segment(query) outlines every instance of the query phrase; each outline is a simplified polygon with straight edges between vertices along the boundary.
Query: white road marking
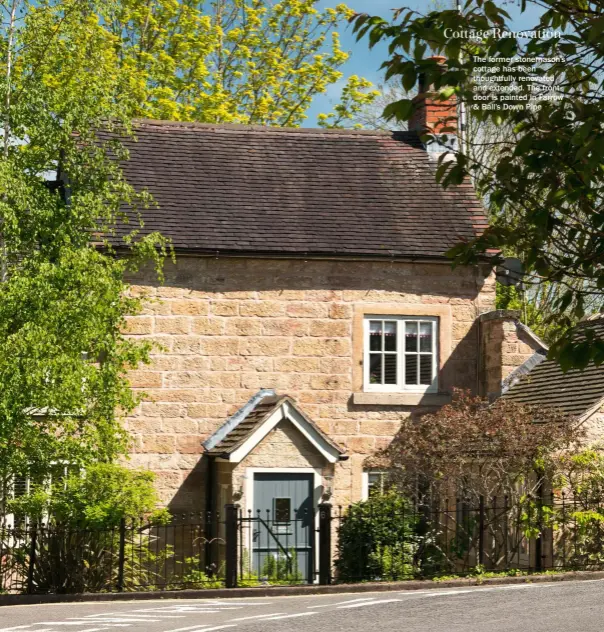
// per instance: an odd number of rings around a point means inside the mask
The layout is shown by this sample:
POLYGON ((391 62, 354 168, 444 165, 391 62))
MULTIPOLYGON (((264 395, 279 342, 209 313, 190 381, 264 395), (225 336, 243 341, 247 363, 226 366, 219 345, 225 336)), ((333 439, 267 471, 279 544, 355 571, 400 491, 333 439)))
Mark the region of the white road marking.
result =
POLYGON ((176 629, 165 631, 166 632, 183 632, 193 630, 199 630, 201 624, 198 624, 190 626, 176 629))
POLYGON ((306 616, 310 616, 318 613, 314 612, 302 612, 304 613, 299 613, 287 615, 278 616, 274 616, 263 619, 263 621, 276 620, 301 617, 306 616))
MULTIPOLYGON (((79 619, 85 618, 88 619, 93 619, 110 618, 127 617, 139 619, 163 619, 184 618, 187 616, 183 615, 173 615, 160 613, 153 615, 131 614, 125 612, 123 613, 115 613, 101 614, 87 615, 84 617, 76 617, 79 619)), ((75 619, 75 617, 71 617, 70 619, 75 619)))
POLYGON ((355 603, 356 602, 375 600, 375 597, 366 597, 362 598, 333 603, 314 606, 308 606, 309 609, 324 608, 336 606, 343 604, 355 603))
MULTIPOLYGON (((16 626, 8 628, 0 629, 0 632, 11 632, 15 630, 23 629, 31 627, 32 623, 27 625, 16 626)), ((36 632, 41 632, 39 631, 38 631, 36 632)))
POLYGON ((400 599, 389 599, 385 600, 377 600, 367 601, 360 603, 353 604, 347 605, 343 605, 336 607, 339 609, 344 609, 361 607, 366 606, 377 605, 389 603, 403 601, 400 599))
MULTIPOLYGON (((259 619, 267 617, 281 615, 286 613, 282 613, 278 612, 279 613, 270 613, 261 615, 257 615, 245 617, 242 617, 231 619, 231 621, 242 621, 246 620, 259 619)), ((177 632, 175 631, 170 631, 173 632, 177 632)))

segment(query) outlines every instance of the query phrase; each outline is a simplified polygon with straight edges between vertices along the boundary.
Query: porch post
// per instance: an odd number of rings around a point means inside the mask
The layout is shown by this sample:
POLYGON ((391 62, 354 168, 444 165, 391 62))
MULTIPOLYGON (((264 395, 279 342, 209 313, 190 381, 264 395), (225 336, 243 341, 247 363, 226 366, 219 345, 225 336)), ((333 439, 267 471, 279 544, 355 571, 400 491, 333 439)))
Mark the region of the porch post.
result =
POLYGON ((237 552, 238 536, 237 538, 239 505, 235 504, 227 504, 225 507, 225 539, 226 549, 225 572, 225 588, 233 588, 237 587, 237 552))
POLYGON ((331 567, 332 549, 331 538, 332 506, 328 503, 322 503, 318 505, 319 513, 319 583, 322 585, 327 585, 331 583, 331 567))

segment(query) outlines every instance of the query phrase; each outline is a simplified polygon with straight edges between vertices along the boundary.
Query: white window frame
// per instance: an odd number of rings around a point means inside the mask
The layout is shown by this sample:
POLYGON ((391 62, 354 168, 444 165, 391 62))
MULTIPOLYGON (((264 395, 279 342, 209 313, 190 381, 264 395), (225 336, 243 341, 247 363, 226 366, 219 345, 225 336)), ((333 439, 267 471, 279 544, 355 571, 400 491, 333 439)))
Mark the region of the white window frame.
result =
POLYGON ((391 392, 396 393, 403 392, 426 393, 438 392, 439 348, 439 318, 431 316, 409 316, 377 314, 379 315, 364 314, 363 333, 364 338, 363 349, 363 386, 365 392, 391 392), (432 340, 432 381, 430 385, 406 385, 404 373, 405 369, 405 326, 406 322, 427 322, 431 324, 433 333, 432 340), (391 353, 396 355, 397 376, 398 380, 396 384, 370 384, 370 377, 370 321, 395 321, 397 325, 397 346, 396 351, 391 353))
POLYGON ((386 477, 388 473, 386 471, 377 469, 372 469, 368 470, 364 470, 362 473, 362 501, 369 499, 369 490, 370 486, 369 483, 369 479, 370 475, 375 474, 386 477))

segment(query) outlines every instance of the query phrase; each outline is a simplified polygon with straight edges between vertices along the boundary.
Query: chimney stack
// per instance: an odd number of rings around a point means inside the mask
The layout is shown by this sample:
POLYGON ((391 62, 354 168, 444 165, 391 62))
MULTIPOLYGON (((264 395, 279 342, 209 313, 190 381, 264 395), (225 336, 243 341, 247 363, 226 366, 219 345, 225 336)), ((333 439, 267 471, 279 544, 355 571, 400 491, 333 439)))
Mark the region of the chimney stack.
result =
MULTIPOLYGON (((425 76, 420 75, 418 86, 419 94, 413 99, 414 111, 409 124, 409 129, 420 133, 457 135, 458 124, 457 109, 457 99, 455 95, 444 101, 437 100, 432 86, 425 86, 425 76), (444 132, 445 127, 453 131, 444 132)), ((446 57, 438 56, 433 56, 428 58, 437 62, 442 68, 443 73, 446 69, 446 57)))

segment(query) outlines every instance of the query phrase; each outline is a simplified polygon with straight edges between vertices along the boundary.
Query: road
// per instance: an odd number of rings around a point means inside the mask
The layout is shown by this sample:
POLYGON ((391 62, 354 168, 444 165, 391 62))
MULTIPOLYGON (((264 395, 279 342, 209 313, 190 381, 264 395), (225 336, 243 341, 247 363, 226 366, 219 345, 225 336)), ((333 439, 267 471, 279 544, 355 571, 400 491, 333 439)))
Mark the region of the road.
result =
POLYGON ((601 632, 604 619, 604 580, 591 581, 396 592, 213 600, 206 599, 87 603, 0 607, 0 632, 138 632, 211 632, 221 630, 229 632, 357 632, 363 631, 398 632, 601 632))

